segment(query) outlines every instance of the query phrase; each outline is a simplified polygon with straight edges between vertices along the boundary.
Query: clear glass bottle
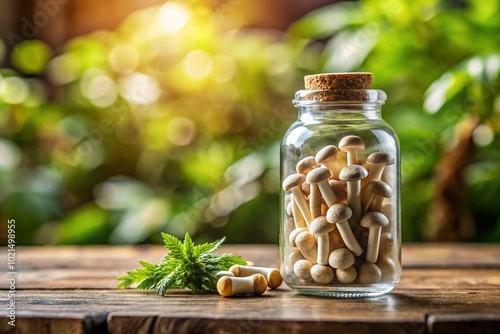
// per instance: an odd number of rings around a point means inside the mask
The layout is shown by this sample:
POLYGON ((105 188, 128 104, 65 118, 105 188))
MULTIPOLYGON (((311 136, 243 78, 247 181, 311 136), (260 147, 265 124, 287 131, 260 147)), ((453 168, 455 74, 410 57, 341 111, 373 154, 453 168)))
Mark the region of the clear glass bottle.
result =
POLYGON ((281 270, 285 284, 302 294, 341 297, 375 296, 391 291, 399 280, 401 273, 400 196, 400 164, 399 143, 395 132, 381 117, 381 108, 387 97, 382 90, 357 89, 357 73, 352 74, 327 74, 331 77, 340 76, 344 83, 338 81, 326 90, 303 90, 296 93, 294 103, 299 112, 297 121, 289 128, 282 141, 281 154, 281 179, 282 183, 280 244, 281 258, 281 270))

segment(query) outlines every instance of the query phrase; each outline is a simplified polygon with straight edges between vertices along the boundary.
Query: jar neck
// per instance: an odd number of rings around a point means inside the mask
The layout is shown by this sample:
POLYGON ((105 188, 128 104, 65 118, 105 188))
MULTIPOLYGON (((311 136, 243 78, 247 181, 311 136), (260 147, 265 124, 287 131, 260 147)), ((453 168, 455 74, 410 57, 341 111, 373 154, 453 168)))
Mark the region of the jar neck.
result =
POLYGON ((313 122, 318 122, 328 120, 373 120, 381 120, 381 104, 377 103, 351 103, 353 102, 344 104, 323 103, 304 105, 298 105, 298 120, 306 123, 313 122))

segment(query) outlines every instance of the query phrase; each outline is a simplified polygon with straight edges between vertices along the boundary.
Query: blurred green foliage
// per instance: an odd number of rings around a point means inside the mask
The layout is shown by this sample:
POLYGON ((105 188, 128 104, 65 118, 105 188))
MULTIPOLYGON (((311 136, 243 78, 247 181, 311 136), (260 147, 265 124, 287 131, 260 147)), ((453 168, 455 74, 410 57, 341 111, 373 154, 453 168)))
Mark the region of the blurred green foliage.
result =
POLYGON ((374 87, 387 91, 389 99, 382 113, 400 136, 402 147, 403 191, 403 239, 422 240, 425 234, 428 207, 433 199, 432 172, 444 149, 454 142, 454 130, 466 116, 477 115, 481 123, 473 135, 479 151, 467 172, 468 207, 478 225, 477 241, 500 240, 500 217, 496 202, 500 196, 500 139, 500 90, 499 86, 500 42, 499 1, 386 1, 342 2, 316 10, 295 23, 285 34, 263 30, 229 29, 224 19, 231 9, 217 12, 198 1, 171 2, 132 13, 115 31, 99 31, 69 41, 61 52, 54 52, 42 41, 30 40, 18 44, 8 56, 0 41, 0 58, 10 56, 13 69, 0 68, 0 219, 16 218, 18 244, 50 243, 63 244, 160 242, 160 230, 180 237, 188 231, 198 243, 227 235, 229 243, 278 241, 279 140, 297 113, 290 103, 294 92, 302 87, 302 76, 311 73, 360 70, 374 72, 374 87))

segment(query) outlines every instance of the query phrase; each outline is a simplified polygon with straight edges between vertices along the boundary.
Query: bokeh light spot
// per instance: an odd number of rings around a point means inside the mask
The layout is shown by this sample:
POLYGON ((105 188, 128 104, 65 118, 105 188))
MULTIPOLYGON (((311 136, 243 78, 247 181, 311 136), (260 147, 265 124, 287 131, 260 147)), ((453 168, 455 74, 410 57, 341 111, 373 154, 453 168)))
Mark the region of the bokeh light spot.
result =
POLYGON ((191 143, 196 133, 196 127, 195 123, 191 120, 185 117, 176 117, 170 121, 167 127, 167 138, 174 144, 179 146, 183 146, 187 145, 191 143))
POLYGON ((212 61, 209 54, 205 51, 197 49, 199 50, 194 50, 190 52, 184 57, 183 64, 184 69, 187 75, 195 79, 202 79, 206 77, 210 72, 212 68, 212 61))
POLYGON ((160 8, 158 19, 160 26, 165 33, 172 34, 177 32, 181 30, 185 25, 188 22, 190 14, 188 8, 184 5, 180 3, 174 2, 168 2, 160 8))
POLYGON ((483 125, 480 125, 474 130, 473 135, 473 139, 476 144, 480 146, 486 146, 490 144, 494 139, 494 133, 490 126, 489 126, 485 124, 481 124, 483 125))
POLYGON ((109 55, 109 62, 111 66, 116 72, 123 73, 127 73, 135 70, 139 63, 139 55, 136 49, 132 46, 128 44, 123 44, 117 46, 113 48, 109 55))
POLYGON ((147 105, 155 103, 158 99, 160 95, 160 88, 158 84, 154 78, 148 75, 139 72, 135 72, 131 74, 123 78, 123 79, 120 83, 120 88, 122 96, 126 99, 133 104, 143 105, 147 105))
POLYGON ((18 148, 11 142, 6 140, 0 139, 0 169, 7 168, 5 169, 15 168, 19 164, 20 160, 20 154, 18 148))
POLYGON ((27 74, 40 74, 45 68, 52 55, 50 47, 44 42, 36 40, 27 40, 17 45, 12 52, 11 57, 12 65, 21 71, 27 74))
POLYGON ((117 88, 114 80, 107 76, 103 75, 99 75, 87 81, 85 81, 85 85, 82 84, 82 94, 91 101, 92 104, 99 107, 108 107, 116 101, 117 95, 117 88))
POLYGON ((27 83, 23 79, 16 77, 8 77, 0 81, 0 96, 6 103, 11 104, 19 104, 23 102, 28 98, 29 94, 29 87, 27 83))

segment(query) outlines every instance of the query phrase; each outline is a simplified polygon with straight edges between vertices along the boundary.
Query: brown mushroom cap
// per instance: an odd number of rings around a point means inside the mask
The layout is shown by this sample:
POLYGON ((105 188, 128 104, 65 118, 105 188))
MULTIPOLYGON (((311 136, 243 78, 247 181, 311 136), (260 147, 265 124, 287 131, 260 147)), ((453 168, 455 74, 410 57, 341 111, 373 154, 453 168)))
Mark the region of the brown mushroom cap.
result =
POLYGON ((358 270, 358 279, 361 284, 374 284, 379 282, 382 276, 382 273, 380 269, 376 264, 368 262, 366 262, 361 265, 358 270))
POLYGON ((363 179, 367 177, 368 173, 368 171, 363 167, 359 165, 349 165, 351 166, 347 166, 342 169, 339 175, 340 180, 347 181, 355 181, 363 179))
POLYGON ((334 145, 330 145, 326 146, 320 150, 319 150, 315 156, 315 161, 319 164, 326 162, 336 157, 338 153, 338 148, 334 145))
POLYGON ((318 164, 313 156, 309 156, 302 159, 297 163, 296 169, 298 173, 302 174, 306 174, 315 167, 319 165, 318 164))
POLYGON ((382 181, 378 180, 374 180, 367 184, 367 190, 373 191, 372 192, 376 195, 377 195, 381 196, 385 198, 391 198, 392 196, 392 190, 388 184, 382 181))
POLYGON ((302 174, 292 174, 285 178, 285 180, 283 182, 283 189, 286 191, 288 191, 293 188, 300 185, 305 182, 306 177, 302 174))
POLYGON ((329 265, 337 269, 346 269, 350 267, 355 264, 355 259, 354 255, 349 249, 345 248, 338 248, 331 252, 329 256, 329 265))
POLYGON ((390 153, 384 152, 375 152, 370 154, 367 158, 367 163, 372 164, 382 164, 389 165, 394 163, 394 158, 390 153))
POLYGON ((313 280, 319 284, 328 284, 332 282, 334 275, 333 271, 330 267, 325 265, 316 264, 312 266, 310 270, 310 274, 313 280))
POLYGON ((333 205, 328 209, 326 217, 327 221, 333 224, 344 221, 348 220, 352 215, 352 211, 350 207, 346 205, 339 203, 337 203, 333 205))
POLYGON ((331 178, 331 173, 328 169, 323 167, 319 167, 312 170, 308 173, 306 179, 308 183, 312 184, 316 184, 322 181, 327 180, 330 176, 331 178))
POLYGON ((385 215, 377 211, 372 211, 367 213, 362 217, 360 221, 360 225, 366 228, 378 226, 378 227, 382 227, 388 225, 389 221, 385 215))
POLYGON ((365 149, 365 145, 363 140, 359 137, 354 135, 351 135, 343 137, 339 143, 338 148, 342 151, 346 152, 350 150, 361 150, 365 149))
POLYGON ((326 233, 333 231, 336 227, 335 224, 332 224, 327 221, 325 216, 319 216, 314 219, 309 226, 309 230, 311 234, 316 234, 314 235, 326 233))

